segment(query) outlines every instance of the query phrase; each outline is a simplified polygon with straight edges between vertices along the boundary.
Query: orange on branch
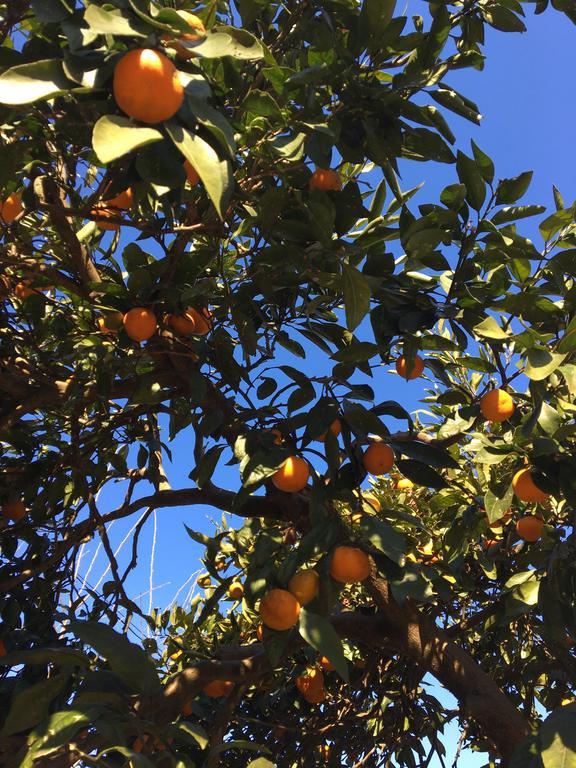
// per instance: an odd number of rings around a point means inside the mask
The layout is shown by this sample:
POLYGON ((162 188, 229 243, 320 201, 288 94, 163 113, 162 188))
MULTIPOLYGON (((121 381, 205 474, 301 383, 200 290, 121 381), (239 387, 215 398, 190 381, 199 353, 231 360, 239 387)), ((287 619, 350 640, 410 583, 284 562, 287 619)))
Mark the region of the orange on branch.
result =
POLYGON ((514 402, 511 396, 505 391, 501 389, 494 389, 483 396, 480 401, 480 410, 484 417, 490 422, 500 423, 508 419, 513 415, 515 408, 514 402))
POLYGON ((124 328, 128 336, 133 340, 139 342, 147 340, 156 332, 157 326, 157 321, 156 316, 152 310, 141 307, 135 307, 128 311, 124 316, 124 328))
POLYGON ((365 580, 370 574, 370 562, 368 557, 361 549, 348 546, 340 546, 335 549, 333 553, 330 565, 330 574, 333 579, 341 583, 359 583, 365 580))
POLYGON ((309 667, 304 675, 297 676, 295 683, 298 690, 309 703, 319 703, 324 700, 325 696, 324 681, 324 677, 323 672, 315 667, 309 667))
POLYGON ((424 360, 418 356, 415 356, 410 370, 409 365, 407 358, 404 356, 400 356, 396 362, 396 370, 399 375, 406 380, 413 380, 420 377, 424 370, 424 360))
POLYGON ((193 709, 191 703, 186 703, 182 708, 181 714, 185 717, 190 717, 193 713, 193 709))
POLYGON ((516 530, 519 537, 526 542, 531 543, 535 542, 541 538, 544 526, 543 522, 540 518, 533 515, 526 515, 519 519, 516 524, 516 530))
POLYGON ((413 482, 407 478, 400 478, 395 484, 395 489, 401 491, 407 491, 411 490, 414 486, 413 482))
POLYGON ((20 500, 16 500, 14 501, 9 501, 4 503, 2 507, 2 514, 4 518, 13 522, 18 522, 26 516, 27 512, 26 506, 24 502, 20 500))
POLYGON ((23 282, 18 282, 15 287, 14 291, 17 298, 23 300, 28 298, 34 295, 37 292, 27 284, 23 282))
MULTIPOLYGON (((329 429, 335 437, 339 436, 341 432, 341 422, 337 417, 332 423, 329 429)), ((325 441, 327 435, 327 431, 317 438, 318 441, 323 442, 325 441)))
POLYGON ((182 45, 182 41, 187 42, 196 42, 202 39, 206 36, 206 29, 201 19, 196 15, 185 10, 181 10, 176 12, 186 23, 191 31, 179 33, 177 37, 173 37, 167 34, 162 36, 162 40, 166 46, 172 48, 178 56, 184 59, 194 58, 196 54, 184 45, 182 45))
POLYGON ((260 603, 260 614, 263 622, 268 628, 279 631, 284 631, 290 629, 298 622, 300 614, 300 604, 291 592, 283 589, 271 589, 262 599, 260 603))
POLYGON ((156 124, 172 118, 180 108, 184 100, 184 89, 177 70, 173 64, 164 54, 149 48, 131 50, 125 54, 114 68, 113 90, 116 103, 128 116, 147 124, 156 124))
POLYGON ((542 503, 548 500, 549 494, 539 488, 534 481, 530 469, 524 468, 518 471, 514 476, 512 482, 513 491, 520 500, 529 503, 542 503))
POLYGON ((325 656, 321 656, 319 660, 319 663, 322 668, 324 672, 329 672, 334 671, 335 668, 331 661, 325 656))
POLYGON ((231 599, 238 600, 242 598, 244 593, 244 588, 242 583, 238 581, 233 581, 228 588, 228 595, 231 599))
POLYGON ((365 470, 371 474, 376 476, 383 475, 391 470, 394 464, 395 458, 394 452, 389 446, 382 442, 373 442, 364 453, 362 459, 365 470))
POLYGON ((263 642, 263 624, 259 624, 256 631, 256 635, 257 639, 259 642, 263 642))
POLYGON ((292 456, 287 459, 279 470, 272 475, 272 481, 276 488, 282 491, 290 493, 295 493, 301 491, 306 485, 309 479, 310 469, 306 460, 297 456, 292 456))
POLYGON ((338 172, 332 169, 327 169, 317 168, 312 174, 309 180, 309 190, 334 191, 340 191, 342 188, 342 182, 338 172))
POLYGON ((116 333, 119 331, 123 324, 124 315, 118 311, 112 311, 106 313, 97 319, 97 322, 99 330, 105 333, 116 333))
POLYGON ((22 213, 23 208, 21 195, 17 192, 12 192, 0 205, 0 218, 4 224, 11 224, 22 213))
POLYGON ((320 579, 318 573, 313 569, 301 569, 291 578, 288 584, 288 590, 297 600, 302 605, 306 605, 317 597, 319 592, 320 579))
POLYGON ((109 207, 107 203, 101 203, 93 208, 90 212, 91 216, 94 217, 94 222, 99 229, 106 231, 117 231, 120 229, 121 221, 121 215, 119 211, 109 207))
POLYGON ((184 168, 186 175, 187 180, 190 185, 194 186, 198 183, 200 179, 199 175, 196 170, 190 162, 187 159, 184 163, 184 168))
POLYGON ((214 698, 227 697, 232 691, 234 687, 234 681, 214 680, 204 686, 203 691, 208 697, 214 698))

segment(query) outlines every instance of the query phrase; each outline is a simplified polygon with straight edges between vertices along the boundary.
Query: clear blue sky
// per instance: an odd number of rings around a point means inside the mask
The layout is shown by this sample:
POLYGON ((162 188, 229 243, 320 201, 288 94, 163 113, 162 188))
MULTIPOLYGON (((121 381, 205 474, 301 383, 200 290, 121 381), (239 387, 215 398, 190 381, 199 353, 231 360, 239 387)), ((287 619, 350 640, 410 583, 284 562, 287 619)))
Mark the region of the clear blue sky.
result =
MULTIPOLYGON (((534 180, 524 202, 544 204, 553 210, 552 183, 556 184, 570 205, 576 197, 576 166, 573 149, 576 114, 573 79, 576 68, 576 28, 562 14, 549 11, 542 16, 532 17, 532 4, 526 4, 528 32, 522 35, 489 31, 486 45, 487 63, 484 72, 466 70, 451 74, 446 82, 477 102, 484 117, 480 128, 447 112, 459 148, 469 153, 471 137, 495 160, 497 177, 514 176, 526 170, 534 170, 534 180)), ((189 539, 183 527, 184 521, 192 528, 208 532, 212 529, 211 520, 220 520, 220 511, 196 507, 191 509, 168 509, 157 512, 157 528, 153 606, 166 608, 180 588, 199 567, 198 558, 202 550, 189 539)), ((425 180, 426 184, 417 200, 436 201, 439 190, 457 180, 455 166, 412 163, 402 165, 402 187, 407 189, 425 180)), ((173 488, 191 486, 187 476, 193 465, 191 439, 180 436, 172 446, 174 463, 165 462, 173 488)), ((132 596, 147 592, 153 524, 151 519, 142 535, 139 567, 129 586, 132 596)), ((416 409, 423 389, 420 382, 399 385, 398 379, 385 373, 386 399, 397 399, 410 410, 416 409)), ((238 488, 237 467, 219 469, 214 481, 225 487, 238 488)), ((463 752, 459 764, 460 768, 479 768, 486 764, 486 757, 463 752)), ((446 766, 451 766, 458 735, 456 728, 447 730, 446 743, 447 751, 446 766)), ((101 496, 101 509, 106 512, 118 505, 121 495, 107 492, 101 496)), ((111 531, 112 540, 119 544, 130 526, 122 523, 111 531)), ((99 556, 90 574, 90 584, 97 584, 104 560, 99 556)), ((529 220, 522 229, 538 243, 537 224, 529 220)), ((423 3, 410 0, 406 5, 408 15, 422 12, 423 3)), ((95 544, 91 544, 82 562, 81 572, 85 571, 94 553, 95 544)), ((441 694, 448 706, 455 706, 451 698, 441 694)), ((178 599, 183 600, 190 589, 186 586, 178 599)), ((146 595, 141 602, 146 610, 149 601, 146 595)), ((434 761, 429 768, 441 768, 440 763, 434 761)), ((318 360, 306 362, 306 370, 318 360)), ((291 363, 303 367, 302 360, 291 363)))

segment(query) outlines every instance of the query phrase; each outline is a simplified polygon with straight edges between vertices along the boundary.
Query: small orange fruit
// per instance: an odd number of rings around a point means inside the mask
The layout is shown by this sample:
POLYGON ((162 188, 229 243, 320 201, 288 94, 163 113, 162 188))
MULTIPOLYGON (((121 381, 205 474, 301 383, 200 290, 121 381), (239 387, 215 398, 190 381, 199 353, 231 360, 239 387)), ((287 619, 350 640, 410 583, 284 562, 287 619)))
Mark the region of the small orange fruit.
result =
POLYGON ((334 670, 334 666, 330 660, 325 656, 321 656, 319 660, 319 663, 322 668, 324 672, 330 672, 334 670))
POLYGON ((492 557, 497 554, 500 549, 502 542, 498 540, 494 539, 485 540, 482 545, 485 552, 488 557, 492 557))
POLYGON ((178 71, 169 59, 161 53, 149 48, 131 50, 125 54, 116 65, 113 80, 113 90, 116 103, 128 116, 147 124, 156 124, 172 118, 180 108, 184 100, 184 89, 179 77, 178 71))
POLYGON ((130 209, 132 207, 134 200, 134 195, 132 189, 128 188, 113 198, 108 200, 103 204, 109 207, 124 210, 130 209))
POLYGON ((414 483, 407 478, 400 478, 395 485, 395 489, 401 491, 408 491, 414 487, 414 483))
MULTIPOLYGON (((329 429, 335 437, 339 436, 341 432, 341 422, 337 417, 332 423, 329 429)), ((327 431, 317 438, 319 442, 324 442, 327 435, 327 431)))
POLYGON ((393 451, 389 446, 382 442, 373 442, 367 449, 363 456, 363 465, 366 471, 376 476, 385 474, 391 470, 394 464, 395 456, 393 451))
POLYGON ((232 691, 234 687, 234 681, 214 680, 203 687, 203 692, 208 696, 212 698, 227 697, 232 691))
POLYGON ((513 491, 520 500, 529 503, 542 503, 548 500, 549 494, 539 488, 534 482, 531 471, 525 468, 518 471, 514 476, 512 482, 513 491))
POLYGON ((263 630, 264 632, 263 624, 259 624, 256 631, 256 635, 257 639, 259 642, 263 642, 263 630))
POLYGON ((21 195, 17 192, 12 192, 0 205, 0 218, 4 224, 11 224, 22 213, 23 208, 21 195))
POLYGON ((368 557, 361 549, 348 546, 340 546, 334 550, 330 566, 330 574, 334 580, 343 583, 358 583, 363 581, 370 575, 370 562, 368 557))
POLYGON ((396 371, 401 377, 407 380, 414 380, 422 375, 424 368, 424 360, 418 356, 415 356, 411 370, 408 372, 408 362, 405 356, 401 356, 396 362, 396 371))
POLYGON ((189 335, 204 336, 211 328, 210 313, 206 310, 202 310, 202 314, 193 308, 188 307, 181 315, 168 315, 168 324, 178 333, 182 335, 189 335))
POLYGON ((298 622, 300 614, 300 604, 291 592, 281 589, 271 589, 262 599, 260 603, 260 614, 263 622, 268 628, 279 631, 284 631, 290 629, 298 622))
POLYGON ((499 389, 495 389, 486 393, 480 400, 480 410, 484 417, 490 422, 500 423, 510 418, 514 414, 515 406, 513 399, 505 390, 499 389))
POLYGON ((118 311, 112 311, 106 313, 97 319, 99 330, 105 333, 116 333, 119 331, 123 324, 124 315, 118 311))
POLYGON ((217 560, 215 563, 215 570, 219 572, 227 569, 227 564, 225 560, 217 560))
POLYGON ((334 191, 340 191, 342 188, 342 181, 336 170, 317 168, 310 177, 309 184, 309 190, 334 191))
POLYGON ((300 605, 306 605, 316 598, 319 592, 320 579, 318 573, 313 569, 301 569, 291 578, 288 584, 288 590, 296 599, 300 605))
POLYGON ((304 675, 297 676, 295 682, 296 686, 299 691, 309 703, 319 703, 324 700, 325 696, 324 683, 324 676, 322 670, 315 667, 309 667, 304 675))
POLYGON ((154 334, 157 328, 157 322, 156 315, 149 309, 141 307, 135 307, 128 311, 124 316, 123 322, 125 331, 129 337, 135 341, 139 342, 147 340, 154 334))
POLYGON ((121 221, 121 215, 118 210, 108 207, 107 203, 103 203, 94 207, 90 212, 91 216, 93 216, 96 226, 100 229, 106 231, 117 231, 120 229, 121 221))
POLYGON ((138 736, 134 741, 132 745, 132 750, 137 753, 141 752, 148 741, 150 737, 149 734, 142 734, 142 736, 138 736))
POLYGON ((196 170, 190 162, 190 161, 186 160, 184 164, 184 168, 185 170, 188 183, 192 186, 194 186, 198 183, 200 179, 199 175, 196 170))
POLYGON ((27 513, 26 505, 20 499, 15 501, 9 501, 4 503, 2 507, 2 514, 4 518, 13 522, 19 521, 25 517, 27 513))
POLYGON ((233 581, 230 585, 228 589, 228 595, 231 599, 238 600, 242 598, 244 593, 244 588, 241 582, 237 581, 233 581))
POLYGON ((531 515, 527 515, 522 517, 517 521, 516 528, 517 533, 521 539, 527 542, 532 543, 541 538, 544 525, 543 521, 538 517, 531 515))
POLYGON ((276 488, 282 491, 290 493, 300 492, 306 486, 310 473, 310 469, 307 461, 300 457, 296 456, 292 456, 287 459, 279 470, 272 475, 272 481, 276 488))
POLYGON ((15 294, 18 299, 23 300, 35 295, 36 291, 27 284, 23 282, 18 282, 15 287, 15 294))
POLYGON ((206 36, 206 30, 202 21, 198 16, 187 11, 176 11, 182 19, 186 22, 191 32, 185 32, 179 33, 177 38, 173 38, 169 35, 163 35, 162 40, 166 46, 171 48, 175 51, 177 55, 184 59, 194 58, 196 54, 178 41, 193 42, 197 42, 206 36))

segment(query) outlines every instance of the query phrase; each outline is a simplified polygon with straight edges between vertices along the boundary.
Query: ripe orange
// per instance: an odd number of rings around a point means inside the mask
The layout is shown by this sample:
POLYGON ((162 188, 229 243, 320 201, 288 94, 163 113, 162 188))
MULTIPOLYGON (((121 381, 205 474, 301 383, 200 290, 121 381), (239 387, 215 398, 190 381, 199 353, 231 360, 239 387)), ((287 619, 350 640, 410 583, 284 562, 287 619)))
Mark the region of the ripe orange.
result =
POLYGON ((188 183, 192 186, 194 186, 199 182, 200 178, 197 172, 190 162, 187 159, 184 164, 184 168, 185 170, 188 183))
POLYGON ((317 168, 310 177, 309 184, 309 190, 336 191, 340 191, 342 188, 342 181, 336 170, 317 168))
POLYGON ((330 574, 334 580, 343 583, 356 583, 364 581, 370 575, 370 562, 368 556, 360 549, 348 546, 340 546, 334 550, 330 566, 330 574))
POLYGON ((117 333, 122 326, 124 317, 122 313, 118 311, 112 311, 106 313, 97 319, 99 330, 105 333, 117 333))
POLYGON ((480 408, 482 415, 490 422, 494 422, 499 423, 505 421, 513 415, 515 408, 514 402, 511 396, 505 391, 501 389, 494 389, 483 396, 480 401, 480 408))
POLYGON ((238 600, 242 598, 244 593, 244 588, 241 582, 237 581, 233 581, 230 585, 228 589, 228 595, 231 599, 238 600))
POLYGON ((256 635, 257 639, 259 642, 263 642, 263 624, 259 624, 256 631, 256 635))
POLYGON ((105 202, 94 207, 90 212, 91 216, 93 216, 96 226, 100 229, 106 231, 117 231, 120 229, 121 221, 121 215, 118 210, 110 208, 105 202))
POLYGON ((514 474, 512 482, 513 490, 517 497, 522 501, 532 503, 536 502, 541 503, 545 502, 549 498, 549 494, 539 488, 535 483, 532 477, 531 470, 524 468, 514 474))
POLYGON ((9 501, 4 503, 2 507, 2 514, 4 518, 13 522, 17 522, 25 517, 27 513, 26 505, 20 499, 15 501, 9 501))
POLYGON ((0 205, 0 218, 4 224, 10 224, 20 215, 23 210, 21 195, 17 192, 12 192, 0 205))
POLYGON ((382 442, 373 442, 367 449, 363 456, 363 464, 366 471, 374 475, 382 475, 390 471, 394 465, 395 457, 393 450, 389 446, 382 442))
POLYGON ((497 553, 500 548, 502 542, 498 540, 493 539, 483 541, 483 548, 485 552, 488 557, 492 557, 497 553))
POLYGON ((225 560, 217 560, 215 563, 215 568, 217 571, 221 571, 226 570, 227 566, 227 564, 225 560))
POLYGON ((206 310, 202 310, 202 314, 193 308, 188 307, 182 314, 176 315, 169 315, 167 319, 169 325, 178 333, 182 335, 189 335, 204 336, 211 328, 210 313, 206 310))
POLYGON ((414 487, 414 483, 407 478, 400 478, 395 485, 395 489, 401 491, 408 491, 414 487))
POLYGON ((191 31, 179 34, 178 38, 172 38, 168 35, 163 35, 162 40, 166 46, 172 48, 179 57, 186 59, 194 58, 197 55, 178 41, 195 42, 202 39, 206 34, 206 30, 203 23, 199 17, 187 11, 176 11, 186 23, 191 31))
POLYGON ((155 50, 146 48, 132 50, 125 54, 115 67, 113 82, 114 97, 119 107, 129 116, 147 124, 156 124, 172 118, 180 108, 184 100, 184 89, 179 77, 178 71, 166 56, 155 50))
MULTIPOLYGON (((337 418, 332 423, 329 428, 336 438, 341 434, 341 421, 337 418)), ((322 442, 326 440, 327 432, 325 432, 316 439, 322 442)))
POLYGON ((319 660, 319 663, 322 668, 324 672, 330 672, 334 670, 334 666, 330 660, 325 656, 321 656, 319 660))
POLYGON ((18 282, 15 287, 15 294, 18 299, 23 300, 32 296, 37 292, 24 282, 18 282))
POLYGON ((279 631, 283 631, 291 628, 298 622, 300 614, 300 604, 291 592, 283 589, 271 589, 262 599, 260 603, 260 614, 263 622, 268 628, 279 631))
POLYGON ((157 322, 156 315, 149 309, 141 307, 135 307, 128 311, 124 316, 123 322, 125 331, 129 337, 135 341, 139 342, 147 340, 154 334, 157 328, 157 322))
POLYGON ((288 584, 288 591, 296 598, 300 605, 306 605, 317 597, 319 590, 320 579, 318 573, 313 569, 301 569, 291 578, 288 584))
POLYGON ((531 515, 527 515, 522 517, 517 521, 516 530, 520 538, 527 542, 533 543, 541 537, 544 525, 543 521, 538 517, 531 515))
POLYGON ((324 700, 325 696, 324 681, 324 677, 323 672, 315 667, 309 667, 304 675, 297 676, 296 681, 296 686, 299 691, 309 703, 319 703, 324 700))
POLYGON ((136 738, 132 745, 132 750, 137 753, 142 752, 143 748, 150 738, 148 734, 144 734, 136 738))
POLYGON ((111 208, 116 208, 122 210, 126 210, 132 207, 134 201, 134 197, 132 189, 128 188, 113 198, 105 201, 104 205, 111 208))
POLYGON ((310 471, 309 465, 303 458, 296 456, 291 456, 286 460, 282 466, 272 477, 272 481, 276 488, 284 492, 293 493, 301 491, 306 485, 309 477, 310 471))
POLYGON ((211 698, 226 697, 231 693, 234 687, 234 681, 214 680, 206 685, 203 689, 204 693, 211 698))
POLYGON ((405 356, 401 356, 396 362, 396 372, 402 377, 407 380, 414 380, 422 375, 424 368, 424 360, 417 355, 414 359, 412 369, 408 373, 408 363, 405 356))

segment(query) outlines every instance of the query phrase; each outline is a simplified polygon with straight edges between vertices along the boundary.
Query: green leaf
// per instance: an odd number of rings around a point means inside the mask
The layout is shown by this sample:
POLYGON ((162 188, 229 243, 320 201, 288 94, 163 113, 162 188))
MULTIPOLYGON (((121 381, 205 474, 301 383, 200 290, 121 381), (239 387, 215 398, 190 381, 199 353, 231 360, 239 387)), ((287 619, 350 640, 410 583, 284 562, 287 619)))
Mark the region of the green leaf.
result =
POLYGON ((9 736, 29 729, 37 725, 47 716, 51 703, 65 688, 70 678, 69 673, 60 673, 48 679, 32 685, 15 694, 11 701, 10 709, 1 732, 1 736, 9 736))
POLYGON ((0 103, 11 105, 19 105, 32 103, 38 100, 50 98, 73 88, 75 84, 68 80, 64 72, 62 60, 57 59, 35 61, 30 63, 18 65, 7 70, 0 75, 0 103))
POLYGON ((94 721, 99 709, 93 708, 85 711, 73 709, 54 713, 29 734, 27 739, 29 747, 25 760, 19 768, 32 768, 36 756, 40 757, 49 754, 64 745, 69 743, 78 732, 94 721))
POLYGON ((545 206, 537 205, 527 205, 525 206, 509 206, 502 209, 495 214, 492 218, 493 223, 497 225, 541 214, 546 210, 545 206))
POLYGON ((42 647, 32 649, 12 652, 0 658, 0 666, 4 666, 13 667, 21 664, 32 665, 45 665, 50 663, 62 666, 68 666, 87 667, 90 663, 89 657, 81 651, 68 647, 42 647))
POLYGON ((545 721, 540 728, 537 737, 541 750, 540 755, 542 760, 543 768, 576 768, 576 705, 572 704, 560 708, 553 712, 545 721))
POLYGON ((574 220, 574 213, 573 209, 563 210, 557 211, 545 219, 539 226, 540 234, 545 241, 549 240, 562 229, 566 226, 570 225, 574 220))
POLYGON ((497 187, 496 202, 499 204, 514 203, 525 194, 530 185, 533 175, 533 171, 528 171, 523 173, 516 177, 500 180, 497 187))
POLYGON ((459 469, 460 465, 446 450, 436 446, 416 440, 392 440, 388 443, 398 455, 404 455, 410 458, 436 468, 448 468, 459 469))
POLYGON ((507 8, 501 5, 492 4, 482 9, 482 14, 487 22, 496 29, 506 32, 526 32, 526 27, 520 18, 507 8))
POLYGON ((509 337, 509 333, 502 329, 495 318, 490 316, 473 328, 474 333, 478 336, 485 338, 497 340, 504 340, 509 337))
POLYGON ((348 329, 352 331, 357 327, 369 311, 370 307, 371 289, 368 281, 363 274, 353 267, 343 263, 342 268, 343 291, 347 325, 348 329))
POLYGON ((510 484, 504 497, 500 498, 488 490, 484 496, 484 506, 489 523, 491 524, 501 519, 511 506, 513 498, 513 490, 510 484))
POLYGON ((199 136, 179 126, 175 122, 166 123, 166 128, 172 140, 186 158, 192 165, 197 172, 220 218, 223 219, 226 207, 232 192, 234 180, 230 161, 221 159, 211 145, 199 136))
POLYGON ((430 96, 438 103, 446 108, 476 124, 480 124, 481 116, 476 105, 473 106, 459 94, 451 88, 444 86, 435 91, 430 93, 430 96))
POLYGON ((276 764, 265 758, 261 757, 250 762, 245 768, 275 768, 275 765, 276 764))
POLYGON ((431 467, 426 464, 413 460, 397 460, 396 465, 400 472, 415 483, 422 486, 438 489, 449 487, 447 483, 442 476, 431 467))
POLYGON ((339 675, 345 682, 349 681, 348 663, 344 655, 341 639, 327 619, 313 612, 303 609, 300 614, 299 631, 304 640, 321 654, 327 657, 334 666, 339 675))
POLYGON ((404 536, 396 531, 390 524, 374 515, 363 515, 359 527, 359 531, 363 538, 370 542, 374 547, 384 554, 394 562, 401 566, 404 564, 404 557, 406 549, 406 542, 404 536))
POLYGON ((200 725, 196 723, 192 723, 185 721, 181 721, 178 725, 178 729, 184 732, 193 738, 203 751, 207 746, 209 742, 209 738, 204 728, 200 725))
POLYGON ((495 170, 494 164, 491 158, 479 148, 477 144, 472 139, 471 143, 473 154, 476 164, 480 171, 485 181, 489 184, 491 184, 494 178, 495 170))
POLYGON ((378 354, 378 346, 369 342, 356 342, 342 348, 331 357, 338 362, 351 363, 360 363, 368 360, 378 354))
POLYGON ((486 193, 486 187, 484 179, 475 161, 458 150, 456 162, 459 180, 466 186, 467 193, 466 198, 472 207, 478 211, 482 206, 484 202, 486 193))
POLYGON ((130 119, 120 116, 105 115, 98 120, 94 126, 92 139, 94 151, 102 163, 106 164, 134 150, 163 139, 162 134, 157 129, 136 126, 130 119))
POLYGON ((87 6, 84 16, 85 21, 91 29, 100 34, 107 34, 120 36, 141 37, 146 37, 147 33, 146 26, 136 20, 133 16, 125 15, 119 10, 106 10, 98 6, 91 4, 87 6))
POLYGON ((535 348, 528 350, 527 356, 527 364, 524 372, 527 377, 534 381, 540 381, 545 379, 553 373, 562 363, 568 355, 564 354, 553 353, 546 349, 539 349, 535 348))
POLYGON ((181 43, 202 58, 218 58, 229 56, 241 60, 257 60, 265 57, 265 50, 262 44, 252 35, 247 31, 225 26, 217 26, 208 31, 205 38, 198 43, 188 44, 184 41, 181 43))
POLYGON ((42 22, 53 23, 58 23, 64 20, 74 12, 74 3, 66 0, 32 0, 31 5, 37 19, 42 22))
POLYGON ((107 625, 95 622, 87 622, 71 621, 69 627, 70 631, 85 643, 93 647, 100 655, 106 659, 112 671, 132 689, 144 693, 152 693, 157 691, 160 685, 159 679, 154 665, 146 652, 140 647, 130 642, 125 635, 118 633, 107 625))

